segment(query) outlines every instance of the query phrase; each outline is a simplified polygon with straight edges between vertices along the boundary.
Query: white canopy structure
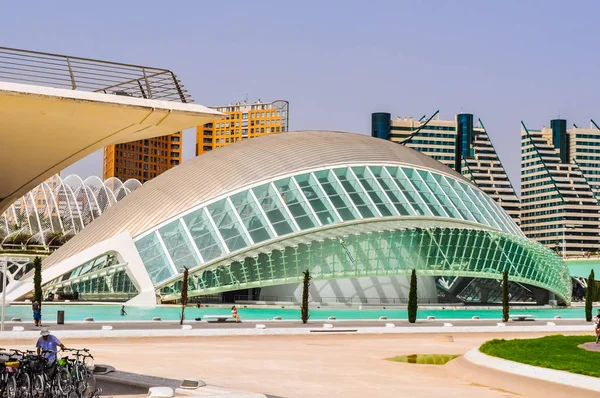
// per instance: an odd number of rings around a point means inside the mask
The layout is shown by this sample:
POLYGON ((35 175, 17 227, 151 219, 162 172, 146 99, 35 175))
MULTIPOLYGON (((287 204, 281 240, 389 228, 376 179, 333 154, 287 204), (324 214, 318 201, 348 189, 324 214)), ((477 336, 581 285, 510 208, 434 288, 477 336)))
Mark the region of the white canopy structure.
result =
POLYGON ((220 117, 222 113, 200 105, 195 105, 174 73, 166 69, 117 63, 0 47, 0 143, 4 150, 0 162, 0 212, 6 210, 16 199, 61 170, 104 146, 166 135, 201 125, 220 117))
POLYGON ((130 179, 124 182, 115 177, 102 181, 98 176, 91 176, 85 179, 74 174, 61 179, 58 174, 45 181, 14 202, 4 213, 0 214, 0 248, 19 248, 23 245, 42 247, 46 249, 59 246, 105 212, 111 206, 142 185, 138 180, 130 179))

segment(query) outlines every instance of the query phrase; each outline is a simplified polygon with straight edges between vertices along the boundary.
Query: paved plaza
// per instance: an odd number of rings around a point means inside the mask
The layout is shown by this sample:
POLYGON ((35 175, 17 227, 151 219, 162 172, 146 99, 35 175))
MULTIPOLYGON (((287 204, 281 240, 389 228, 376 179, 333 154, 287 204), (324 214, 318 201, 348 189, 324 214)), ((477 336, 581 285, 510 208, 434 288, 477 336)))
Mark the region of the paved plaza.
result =
MULTIPOLYGON (((196 337, 87 339, 70 339, 63 342, 69 347, 89 347, 97 358, 96 363, 110 364, 119 370, 175 379, 186 377, 200 378, 210 385, 265 394, 274 397, 427 397, 433 396, 456 397, 504 397, 519 396, 497 388, 492 388, 459 378, 446 366, 406 364, 386 361, 389 357, 417 353, 462 354, 495 336, 489 333, 453 334, 453 342, 445 342, 436 335, 409 334, 399 335, 340 335, 196 337)), ((502 338, 537 337, 549 333, 503 333, 502 338)), ((535 388, 542 397, 552 397, 554 386, 548 385, 535 388)), ((24 347, 24 340, 2 342, 5 346, 24 347)), ((60 330, 55 333, 60 338, 60 330)))

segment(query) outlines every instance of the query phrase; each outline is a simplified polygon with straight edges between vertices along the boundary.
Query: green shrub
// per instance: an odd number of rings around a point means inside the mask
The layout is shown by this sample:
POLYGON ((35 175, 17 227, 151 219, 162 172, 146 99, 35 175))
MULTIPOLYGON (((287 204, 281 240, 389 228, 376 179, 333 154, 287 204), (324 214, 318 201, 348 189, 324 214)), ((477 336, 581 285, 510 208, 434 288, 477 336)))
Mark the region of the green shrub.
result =
POLYGON ((303 272, 303 287, 302 291, 301 312, 301 319, 303 324, 306 324, 309 318, 309 291, 311 276, 308 269, 303 272))
POLYGON ((43 293, 42 292, 42 261, 40 257, 36 256, 33 261, 34 265, 34 294, 33 301, 38 301, 41 307, 43 293))
POLYGON ((509 318, 509 287, 508 272, 506 269, 503 273, 502 292, 502 322, 508 322, 509 318))
POLYGON ((417 281, 416 272, 414 268, 411 274, 409 294, 408 301, 408 309, 407 307, 408 315, 408 320, 411 324, 416 322, 418 307, 417 281))
POLYGON ((594 277, 594 270, 592 269, 589 276, 587 283, 587 289, 585 297, 585 314, 587 323, 592 321, 592 306, 594 298, 595 282, 594 277))

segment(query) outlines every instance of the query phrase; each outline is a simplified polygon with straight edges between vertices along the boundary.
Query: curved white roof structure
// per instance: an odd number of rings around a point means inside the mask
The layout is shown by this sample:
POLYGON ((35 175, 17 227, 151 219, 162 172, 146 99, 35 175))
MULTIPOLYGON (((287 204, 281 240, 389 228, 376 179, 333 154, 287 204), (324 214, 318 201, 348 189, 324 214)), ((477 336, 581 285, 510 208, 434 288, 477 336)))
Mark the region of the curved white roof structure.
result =
POLYGON ((151 227, 161 223, 192 207, 224 194, 257 182, 305 170, 348 163, 397 163, 412 164, 449 174, 470 183, 459 174, 427 156, 399 145, 394 145, 362 135, 339 132, 306 131, 260 137, 246 142, 241 145, 230 146, 189 160, 150 181, 124 201, 124 205, 110 210, 102 219, 90 226, 89 231, 73 240, 47 260, 46 267, 56 263, 98 242, 122 232, 136 236, 151 227), (127 206, 128 202, 136 205, 127 206))
MULTIPOLYGON (((305 131, 267 136, 233 145, 188 161, 145 184, 108 210, 88 227, 44 261, 45 290, 70 289, 93 296, 137 295, 132 303, 151 304, 158 298, 168 301, 178 299, 184 266, 190 269, 190 296, 195 296, 301 282, 302 270, 309 268, 316 280, 407 275, 413 267, 419 274, 445 278, 442 287, 452 293, 461 277, 497 280, 505 269, 509 271, 512 281, 525 291, 541 289, 555 293, 563 302, 570 299, 570 280, 564 263, 549 250, 526 239, 508 215, 488 196, 457 173, 430 158, 407 147, 361 135, 337 132, 305 131)), ((31 287, 26 283, 8 292, 14 300, 27 294, 31 287)))
POLYGON ((95 92, 83 92, 58 88, 42 87, 13 83, 0 82, 0 140, 3 148, 9 148, 0 159, 0 169, 2 173, 0 189, 0 213, 14 201, 54 174, 104 146, 165 135, 200 125, 219 117, 221 113, 199 105, 114 95, 95 92))

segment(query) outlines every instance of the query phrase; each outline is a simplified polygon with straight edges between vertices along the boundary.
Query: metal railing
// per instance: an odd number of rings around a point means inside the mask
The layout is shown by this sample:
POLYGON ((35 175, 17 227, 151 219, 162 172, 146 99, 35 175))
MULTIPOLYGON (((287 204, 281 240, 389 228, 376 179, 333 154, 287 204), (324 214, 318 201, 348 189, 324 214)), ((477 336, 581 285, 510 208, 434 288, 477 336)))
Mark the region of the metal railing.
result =
POLYGON ((0 47, 0 80, 12 82, 111 94, 151 99, 182 102, 187 103, 193 101, 175 74, 169 70, 144 66, 119 63, 26 50, 0 47))

